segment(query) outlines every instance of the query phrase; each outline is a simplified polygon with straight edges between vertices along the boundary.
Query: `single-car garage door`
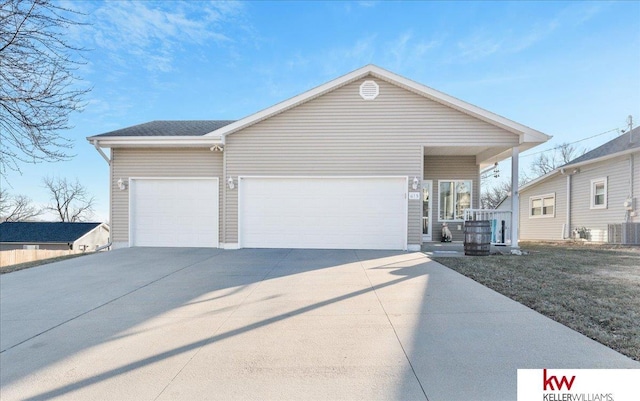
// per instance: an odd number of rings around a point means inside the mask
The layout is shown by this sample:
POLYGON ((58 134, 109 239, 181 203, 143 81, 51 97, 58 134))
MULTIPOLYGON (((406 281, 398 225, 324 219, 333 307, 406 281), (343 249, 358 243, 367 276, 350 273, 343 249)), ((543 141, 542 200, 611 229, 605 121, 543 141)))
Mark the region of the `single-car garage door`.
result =
POLYGON ((218 222, 219 218, 218 197, 218 178, 132 178, 130 185, 130 246, 186 247, 218 247, 218 222))
POLYGON ((239 226, 240 246, 247 248, 315 248, 338 249, 407 249, 407 177, 240 177, 239 194, 239 226))

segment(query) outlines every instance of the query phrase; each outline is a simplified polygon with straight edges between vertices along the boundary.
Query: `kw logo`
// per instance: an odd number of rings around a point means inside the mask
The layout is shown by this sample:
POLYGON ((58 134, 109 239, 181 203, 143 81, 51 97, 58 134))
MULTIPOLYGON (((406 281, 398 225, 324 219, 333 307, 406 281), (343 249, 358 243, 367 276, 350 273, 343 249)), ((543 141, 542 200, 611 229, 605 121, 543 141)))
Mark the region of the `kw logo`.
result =
POLYGON ((566 386, 566 389, 569 391, 573 385, 576 376, 571 376, 570 380, 565 376, 561 376, 561 380, 556 376, 551 376, 547 377, 547 369, 543 369, 543 391, 550 390, 562 390, 563 386, 566 386))

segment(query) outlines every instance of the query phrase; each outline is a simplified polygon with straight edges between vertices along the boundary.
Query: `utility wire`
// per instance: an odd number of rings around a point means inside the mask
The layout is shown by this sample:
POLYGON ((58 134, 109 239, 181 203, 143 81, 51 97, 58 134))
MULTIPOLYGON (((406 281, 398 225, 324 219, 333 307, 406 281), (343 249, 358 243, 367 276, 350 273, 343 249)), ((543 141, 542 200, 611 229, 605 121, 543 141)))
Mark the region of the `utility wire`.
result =
POLYGON ((562 146, 566 145, 570 145, 585 141, 614 131, 621 131, 617 128, 615 128, 610 130, 585 138, 569 143, 567 143, 555 146, 555 147, 540 151, 525 155, 521 155, 520 158, 528 157, 549 151, 556 150, 562 148, 562 146))
MULTIPOLYGON (((570 145, 585 141, 615 131, 621 132, 619 128, 615 128, 607 131, 596 134, 586 138, 581 139, 576 141, 555 146, 555 147, 540 151, 525 155, 521 155, 518 157, 523 158, 536 155, 544 152, 556 150, 561 148, 565 145, 570 145)), ((490 177, 493 174, 494 166, 492 166, 480 172, 481 176, 481 179, 485 179, 490 177)))

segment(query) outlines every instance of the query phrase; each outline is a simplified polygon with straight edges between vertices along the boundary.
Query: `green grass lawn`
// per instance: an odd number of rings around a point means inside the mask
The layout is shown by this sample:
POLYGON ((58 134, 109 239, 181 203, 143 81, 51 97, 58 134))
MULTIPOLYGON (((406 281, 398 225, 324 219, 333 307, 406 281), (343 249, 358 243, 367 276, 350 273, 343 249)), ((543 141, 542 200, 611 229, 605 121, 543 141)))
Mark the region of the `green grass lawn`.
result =
POLYGON ((449 258, 433 258, 440 263, 571 328, 640 362, 640 247, 616 247, 580 245, 564 245, 521 243, 521 249, 530 253, 522 256, 498 255, 479 257, 449 258))

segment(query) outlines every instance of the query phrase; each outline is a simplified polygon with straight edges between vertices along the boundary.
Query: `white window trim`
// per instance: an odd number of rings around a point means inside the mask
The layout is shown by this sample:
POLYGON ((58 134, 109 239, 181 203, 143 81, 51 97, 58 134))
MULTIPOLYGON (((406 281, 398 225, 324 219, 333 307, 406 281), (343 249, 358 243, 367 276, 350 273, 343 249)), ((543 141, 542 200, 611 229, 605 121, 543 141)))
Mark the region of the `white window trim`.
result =
MULTIPOLYGON (((474 186, 473 180, 469 179, 443 179, 438 181, 438 211, 437 215, 438 217, 438 222, 463 222, 465 218, 459 219, 441 219, 440 214, 441 209, 440 184, 442 182, 453 182, 455 187, 455 183, 460 182, 470 182, 471 185, 470 190, 470 207, 473 208, 473 184, 474 186)), ((454 200, 454 208, 455 206, 455 198, 454 200)))
POLYGON ((590 209, 607 209, 607 204, 608 204, 607 200, 608 196, 607 177, 595 179, 591 179, 590 198, 590 209), (604 184, 604 205, 595 205, 595 192, 596 184, 601 184, 600 183, 604 184))
POLYGON ((529 197, 529 219, 548 218, 554 218, 556 213, 556 198, 555 193, 550 193, 546 194, 533 196, 529 197), (544 209, 544 199, 553 197, 553 214, 549 214, 547 215, 543 214, 539 215, 532 215, 532 204, 533 200, 541 200, 543 204, 542 206, 544 209))

